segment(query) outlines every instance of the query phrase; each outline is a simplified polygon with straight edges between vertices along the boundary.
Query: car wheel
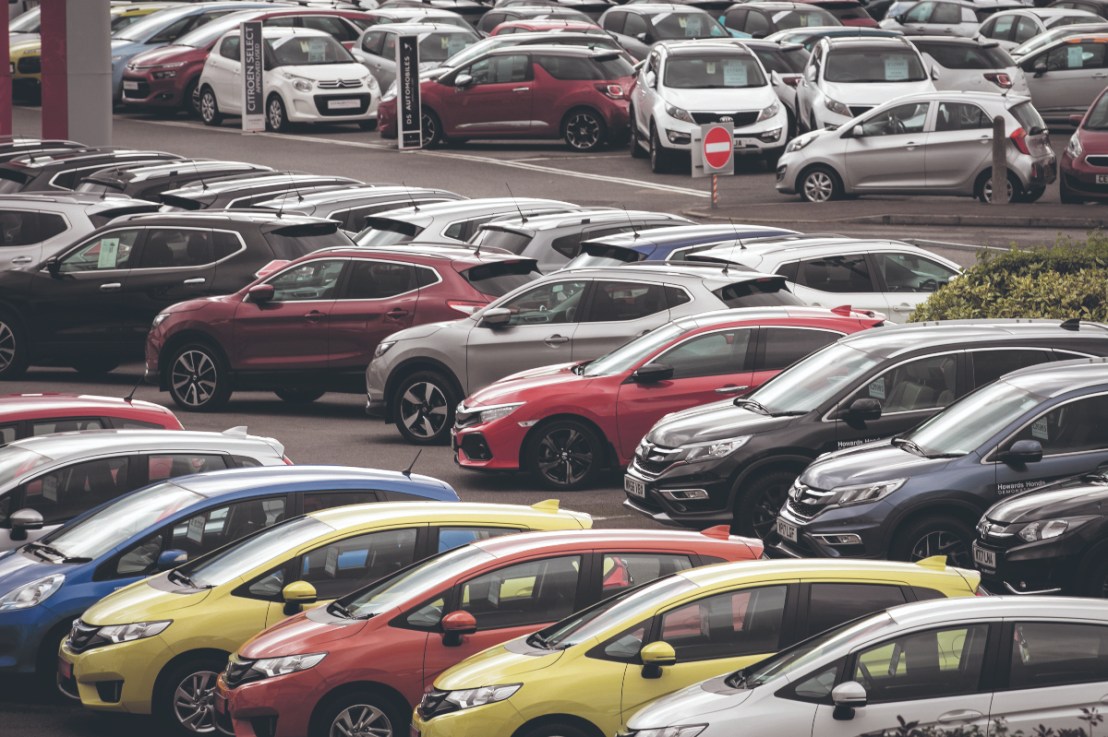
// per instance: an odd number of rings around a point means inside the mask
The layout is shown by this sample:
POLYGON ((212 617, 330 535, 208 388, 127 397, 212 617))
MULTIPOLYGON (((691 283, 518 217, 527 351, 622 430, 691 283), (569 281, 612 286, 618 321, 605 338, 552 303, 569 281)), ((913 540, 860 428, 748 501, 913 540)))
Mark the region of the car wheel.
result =
POLYGON ((190 117, 201 117, 200 106, 200 94, 198 88, 198 79, 193 79, 186 87, 183 93, 181 103, 182 110, 190 117))
POLYGON ((419 371, 407 378, 397 387, 392 404, 395 424, 403 437, 410 442, 421 444, 431 444, 445 441, 454 422, 455 407, 460 400, 449 380, 440 373, 433 371, 419 371))
POLYGON ((364 131, 372 131, 376 130, 377 126, 377 122, 376 118, 371 120, 363 120, 358 122, 359 128, 364 131))
POLYGON ((287 112, 282 99, 278 94, 272 94, 269 98, 266 104, 266 125, 269 130, 274 132, 285 133, 289 131, 291 126, 287 116, 287 112))
POLYGON ((434 148, 443 145, 445 141, 441 122, 437 114, 430 110, 424 109, 421 119, 422 131, 422 146, 425 148, 434 148))
POLYGON ((604 120, 598 113, 591 109, 581 108, 569 112, 563 122, 562 129, 562 136, 569 148, 579 152, 593 152, 600 148, 605 141, 606 127, 604 120))
POLYGON ((291 404, 308 404, 315 401, 324 395, 325 391, 320 390, 302 389, 287 389, 278 389, 274 391, 275 395, 284 401, 291 404))
POLYGON ((574 725, 563 723, 548 723, 534 727, 521 733, 519 737, 593 737, 590 733, 574 725))
POLYGON ((731 527, 733 534, 750 535, 763 538, 774 529, 776 519, 787 498, 787 493, 797 476, 797 472, 780 470, 767 472, 743 483, 741 487, 736 488, 731 527))
POLYGON ((73 363, 72 366, 77 373, 83 377, 99 377, 111 372, 119 365, 119 360, 108 358, 87 358, 73 363))
POLYGON ((153 715, 171 731, 181 735, 213 734, 216 730, 214 718, 214 699, 217 677, 226 665, 226 659, 208 655, 188 659, 164 673, 159 677, 152 707, 153 715))
MULTIPOLYGON (((975 196, 981 201, 985 203, 991 203, 993 198, 992 175, 990 169, 980 175, 975 186, 975 196)), ((1023 195, 1023 190, 1019 181, 1013 174, 1008 173, 1008 184, 1005 202, 1018 202, 1023 195)))
POLYGON ((895 541, 890 550, 890 558, 894 560, 915 561, 937 555, 945 555, 950 564, 970 569, 974 568, 970 548, 976 534, 971 526, 956 518, 943 516, 927 516, 911 522, 897 531, 893 538, 895 541))
POLYGON ((175 351, 169 365, 169 392, 175 403, 183 409, 190 411, 211 411, 221 408, 227 401, 231 393, 230 379, 226 364, 219 352, 207 344, 195 343, 183 346, 175 351))
POLYGON ((635 114, 632 109, 629 114, 630 124, 630 140, 629 144, 630 154, 632 158, 640 159, 648 157, 647 145, 641 140, 635 119, 635 114))
POLYGON ((1041 198, 1045 191, 1045 187, 1034 187, 1022 191, 1019 197, 1016 201, 1023 203, 1029 203, 1034 202, 1041 198))
POLYGON ((405 704, 403 709, 384 693, 370 688, 361 688, 342 692, 328 699, 321 707, 309 733, 313 737, 408 737, 410 729, 410 711, 405 704))
POLYGON ((601 437, 588 425, 574 420, 557 420, 538 427, 527 442, 524 461, 525 468, 539 484, 548 489, 557 490, 576 490, 592 486, 605 464, 605 445, 601 437))
POLYGON ((841 181, 836 173, 830 168, 823 166, 814 166, 806 170, 800 175, 798 189, 803 199, 808 202, 819 203, 840 199, 843 195, 843 189, 841 181))
POLYGON ((210 87, 206 86, 200 91, 199 108, 200 118, 205 125, 212 126, 218 126, 222 121, 223 117, 219 110, 217 100, 214 91, 210 87))
POLYGON ((1083 204, 1085 200, 1068 188, 1063 177, 1059 177, 1059 194, 1061 203, 1066 204, 1083 204))
POLYGON ((61 696, 57 687, 58 663, 58 653, 61 642, 67 637, 72 627, 72 621, 60 623, 47 632, 40 644, 37 657, 35 676, 42 685, 50 688, 40 693, 61 696))
POLYGON ((649 154, 651 169, 652 173, 665 173, 671 170, 672 157, 670 153, 662 146, 655 127, 652 122, 650 129, 649 136, 649 154))
POLYGON ((0 312, 0 380, 12 380, 20 378, 24 373, 29 363, 28 347, 22 327, 14 316, 7 312, 0 312))

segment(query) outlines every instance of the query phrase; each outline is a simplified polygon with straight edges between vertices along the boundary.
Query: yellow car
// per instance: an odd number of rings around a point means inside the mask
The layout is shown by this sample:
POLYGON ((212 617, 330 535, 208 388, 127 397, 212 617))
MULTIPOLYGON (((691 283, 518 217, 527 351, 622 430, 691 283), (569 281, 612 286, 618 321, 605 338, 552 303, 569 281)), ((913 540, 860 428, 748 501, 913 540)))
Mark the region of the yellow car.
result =
POLYGON ((169 728, 192 733, 213 731, 212 691, 229 655, 252 636, 308 605, 332 600, 432 554, 478 540, 516 532, 589 529, 592 521, 588 514, 559 510, 556 502, 548 501, 531 506, 465 503, 405 502, 339 507, 315 512, 280 523, 175 569, 122 588, 93 605, 74 624, 70 636, 61 644, 59 670, 68 677, 58 682, 87 708, 160 716, 169 728))
POLYGON ((791 560, 727 563, 688 570, 616 596, 538 632, 486 650, 441 673, 413 716, 413 734, 422 737, 530 737, 614 735, 643 704, 676 690, 759 661, 785 647, 842 622, 896 605, 923 599, 975 595, 979 580, 978 572, 946 567, 943 556, 913 564, 852 560, 791 560))

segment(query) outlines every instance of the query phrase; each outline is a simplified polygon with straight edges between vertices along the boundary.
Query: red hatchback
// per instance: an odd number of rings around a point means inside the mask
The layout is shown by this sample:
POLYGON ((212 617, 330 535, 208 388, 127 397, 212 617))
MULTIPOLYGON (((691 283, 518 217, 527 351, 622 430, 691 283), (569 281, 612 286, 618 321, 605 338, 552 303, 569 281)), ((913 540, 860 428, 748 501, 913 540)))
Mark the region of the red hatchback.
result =
POLYGON ((1072 115, 1070 121, 1077 126, 1062 156, 1059 168, 1059 186, 1061 203, 1081 203, 1087 200, 1103 201, 1108 199, 1108 93, 1107 89, 1100 93, 1084 115, 1072 115))
POLYGON ((57 393, 17 394, 0 396, 0 445, 5 445, 23 438, 61 432, 101 429, 147 429, 160 428, 172 430, 184 429, 177 417, 167 408, 148 402, 121 398, 57 393))
POLYGON ((526 470, 543 487, 558 489, 579 489, 593 484, 603 468, 626 467, 643 437, 664 414, 749 392, 798 359, 847 334, 882 324, 883 317, 842 308, 765 307, 730 310, 683 318, 662 326, 593 361, 544 367, 507 376, 470 396, 457 408, 453 442, 458 464, 471 469, 507 471, 526 470))
POLYGON ((233 294, 181 302, 156 316, 146 342, 146 376, 168 391, 181 408, 198 411, 216 410, 225 404, 234 389, 272 390, 287 402, 311 402, 329 391, 364 392, 364 373, 381 340, 391 333, 414 325, 461 318, 539 275, 534 260, 458 247, 407 246, 402 248, 339 248, 317 251, 287 264, 233 294))
POLYGON ((599 530, 529 533, 494 538, 455 549, 426 560, 323 607, 298 614, 257 635, 239 650, 217 681, 216 723, 239 737, 299 737, 362 733, 345 729, 353 712, 368 711, 387 714, 393 737, 407 735, 411 712, 440 672, 482 650, 539 629, 625 589, 699 565, 760 558, 763 546, 759 540, 730 537, 725 526, 700 533, 648 530, 599 530), (321 659, 309 654, 326 653, 321 659))
MULTIPOLYGON (((619 51, 596 51, 583 46, 545 45, 497 47, 472 62, 421 83, 422 129, 424 146, 475 138, 563 139, 575 151, 593 151, 609 143, 621 144, 628 139, 628 94, 634 71, 619 51)), ((378 126, 383 138, 397 137, 396 96, 391 92, 381 99, 378 111, 378 126)))

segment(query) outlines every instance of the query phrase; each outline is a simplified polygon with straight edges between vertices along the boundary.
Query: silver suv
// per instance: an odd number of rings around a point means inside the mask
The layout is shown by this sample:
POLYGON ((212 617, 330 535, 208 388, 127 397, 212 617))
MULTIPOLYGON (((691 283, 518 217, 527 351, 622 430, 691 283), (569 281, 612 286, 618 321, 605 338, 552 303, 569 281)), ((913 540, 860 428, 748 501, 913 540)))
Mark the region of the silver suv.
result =
POLYGON ((550 364, 588 361, 675 318, 726 308, 802 304, 788 289, 783 277, 712 265, 681 267, 660 263, 559 271, 515 290, 468 317, 457 321, 428 324, 399 331, 380 343, 366 373, 367 412, 391 420, 406 439, 420 444, 443 441, 454 423, 455 407, 462 398, 505 375, 550 364))
POLYGON ((365 218, 366 227, 354 237, 356 244, 364 246, 398 245, 411 242, 428 243, 463 244, 475 235, 480 226, 493 221, 578 210, 579 206, 571 203, 545 199, 507 197, 503 198, 483 198, 435 203, 430 205, 409 207, 383 212, 378 215, 365 218))

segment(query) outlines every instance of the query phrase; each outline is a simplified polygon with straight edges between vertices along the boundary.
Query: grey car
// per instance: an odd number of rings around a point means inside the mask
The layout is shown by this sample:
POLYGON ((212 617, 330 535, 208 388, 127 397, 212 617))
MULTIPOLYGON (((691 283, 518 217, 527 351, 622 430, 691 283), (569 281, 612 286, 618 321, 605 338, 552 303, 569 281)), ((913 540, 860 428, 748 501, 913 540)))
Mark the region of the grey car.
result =
POLYGON ((478 389, 509 374, 549 364, 589 361, 675 318, 726 308, 801 304, 788 290, 783 277, 714 266, 678 267, 668 264, 563 270, 516 289, 465 319, 429 324, 398 331, 380 343, 366 373, 367 411, 394 422, 402 435, 411 442, 430 443, 445 440, 453 424, 457 402, 478 389))
POLYGON ((888 16, 879 23, 882 29, 897 30, 907 34, 971 37, 977 33, 981 19, 978 8, 971 2, 925 0, 894 16, 888 16))
POLYGON ((1068 124, 1070 115, 1083 114, 1092 102, 1108 83, 1108 68, 1104 59, 1108 53, 1108 37, 1101 33, 1066 36, 1044 48, 1021 57, 1018 61, 1026 76, 1032 101, 1047 122, 1068 124))
POLYGON ((855 117, 835 129, 813 131, 795 138, 786 148, 777 168, 776 190, 784 194, 799 194, 808 202, 823 202, 849 195, 877 193, 972 195, 984 201, 992 201, 991 162, 992 121, 997 115, 1004 117, 1007 146, 1008 188, 1003 197, 1007 200, 1029 202, 1039 198, 1057 175, 1056 158, 1050 146, 1045 123, 1028 98, 1015 95, 945 91, 915 94, 897 98, 855 117))
POLYGON ((361 246, 397 245, 410 242, 425 243, 463 244, 476 234, 481 225, 497 220, 579 210, 580 207, 571 203, 554 200, 529 198, 479 198, 466 200, 403 208, 382 213, 366 219, 366 227, 353 238, 361 246))
POLYGON ((452 56, 480 40, 481 36, 471 28, 464 28, 449 24, 421 23, 400 24, 376 24, 363 32, 352 51, 353 56, 373 74, 382 90, 387 89, 395 80, 397 75, 396 60, 397 40, 402 36, 416 36, 418 40, 420 73, 435 68, 452 56))
POLYGON ((254 209, 264 209, 330 219, 339 221, 342 228, 351 232, 358 232, 366 226, 366 217, 399 208, 421 206, 443 202, 468 199, 462 195, 444 189, 400 186, 369 186, 315 192, 286 194, 280 197, 255 204, 254 209))

